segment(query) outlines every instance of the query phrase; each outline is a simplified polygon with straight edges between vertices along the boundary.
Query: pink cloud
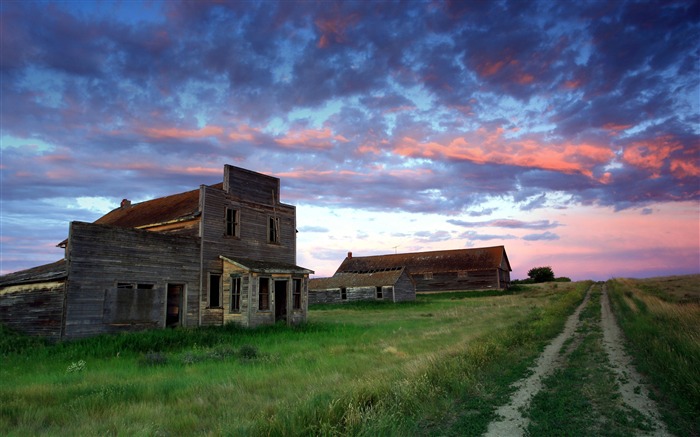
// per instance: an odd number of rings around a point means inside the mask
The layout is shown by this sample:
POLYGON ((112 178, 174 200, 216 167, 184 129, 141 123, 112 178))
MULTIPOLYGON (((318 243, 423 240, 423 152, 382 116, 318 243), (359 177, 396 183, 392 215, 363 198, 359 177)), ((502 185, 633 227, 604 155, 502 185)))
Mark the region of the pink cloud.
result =
POLYGON ((175 128, 147 128, 143 130, 144 134, 152 138, 161 139, 173 138, 184 139, 189 139, 211 137, 219 136, 223 134, 223 128, 216 126, 206 126, 200 129, 190 129, 192 130, 175 128))
POLYGON ((504 131, 501 127, 492 132, 481 127, 473 136, 455 138, 445 144, 436 142, 420 143, 409 137, 403 137, 394 149, 394 153, 404 156, 434 159, 442 157, 450 159, 463 160, 481 164, 499 164, 538 168, 572 174, 577 173, 592 177, 594 166, 609 162, 615 155, 608 147, 594 144, 576 144, 572 143, 548 144, 531 139, 517 140, 510 140, 503 137, 504 131))
POLYGON ((672 152, 683 149, 683 145, 674 140, 669 136, 664 136, 652 141, 644 142, 636 142, 626 147, 623 153, 623 160, 627 163, 642 169, 651 171, 654 178, 660 177, 660 170, 664 165, 666 160, 670 157, 672 152))
POLYGON ((254 142, 261 132, 259 128, 253 128, 247 125, 239 125, 237 131, 229 133, 228 138, 234 141, 247 141, 254 142))
POLYGON ((320 130, 309 129, 305 130, 288 132, 286 136, 275 140, 276 143, 284 147, 300 149, 306 148, 325 149, 329 149, 333 147, 333 141, 344 142, 349 142, 346 138, 341 135, 333 135, 329 128, 325 128, 320 130))

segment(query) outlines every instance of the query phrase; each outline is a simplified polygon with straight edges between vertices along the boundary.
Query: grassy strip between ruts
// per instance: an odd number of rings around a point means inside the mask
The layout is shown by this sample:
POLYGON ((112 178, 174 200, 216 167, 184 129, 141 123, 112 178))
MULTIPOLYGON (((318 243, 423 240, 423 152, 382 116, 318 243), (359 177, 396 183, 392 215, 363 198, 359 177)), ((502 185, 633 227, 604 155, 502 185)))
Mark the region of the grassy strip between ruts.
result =
POLYGON ((586 281, 575 284, 576 288, 566 293, 562 293, 549 305, 534 312, 525 320, 470 342, 464 349, 431 363, 418 374, 407 374, 397 382, 362 386, 344 396, 336 398, 318 397, 302 405, 277 409, 273 415, 261 415, 253 434, 260 435, 435 435, 482 435, 486 430, 489 422, 495 419, 495 407, 506 402, 512 390, 511 384, 522 377, 548 341, 561 331, 567 318, 581 301, 592 282, 586 281))
POLYGON ((659 406, 664 420, 674 435, 700 436, 700 338, 700 274, 682 277, 654 278, 641 280, 619 279, 608 281, 608 288, 616 317, 629 342, 629 351, 638 370, 647 377, 657 390, 655 394, 660 399, 659 406))
POLYGON ((533 398, 527 414, 531 421, 527 431, 529 435, 545 436, 550 435, 583 436, 625 436, 652 431, 653 425, 638 412, 621 403, 615 376, 608 366, 608 359, 602 343, 603 337, 601 322, 601 286, 597 284, 587 305, 580 314, 580 324, 575 336, 562 350, 566 357, 564 364, 549 377, 545 379, 542 391, 533 398))

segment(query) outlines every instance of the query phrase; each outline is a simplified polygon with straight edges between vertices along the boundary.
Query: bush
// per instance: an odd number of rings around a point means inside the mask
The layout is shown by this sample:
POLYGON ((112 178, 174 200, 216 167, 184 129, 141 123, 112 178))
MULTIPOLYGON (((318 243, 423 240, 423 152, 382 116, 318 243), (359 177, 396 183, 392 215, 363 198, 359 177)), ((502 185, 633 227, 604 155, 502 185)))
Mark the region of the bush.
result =
POLYGON ((550 266, 546 266, 544 267, 537 267, 533 268, 528 271, 528 276, 536 283, 547 282, 554 281, 554 273, 550 266))

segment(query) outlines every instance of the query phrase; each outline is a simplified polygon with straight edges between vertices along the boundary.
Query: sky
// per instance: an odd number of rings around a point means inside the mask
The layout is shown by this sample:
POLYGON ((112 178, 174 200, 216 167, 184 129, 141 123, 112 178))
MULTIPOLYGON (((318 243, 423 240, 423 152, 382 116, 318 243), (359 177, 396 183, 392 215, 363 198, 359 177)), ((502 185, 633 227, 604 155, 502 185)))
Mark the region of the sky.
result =
POLYGON ((94 221, 127 199, 137 202, 221 182, 225 163, 281 178, 281 201, 297 207, 297 263, 321 276, 331 276, 350 250, 356 256, 505 245, 515 279, 524 279, 532 267, 551 266, 555 274, 576 280, 700 273, 700 2, 692 0, 642 1, 575 1, 535 0, 366 2, 128 1, 4 1, 0 2, 0 274, 56 261, 64 255, 56 245, 67 237, 69 221, 94 221))

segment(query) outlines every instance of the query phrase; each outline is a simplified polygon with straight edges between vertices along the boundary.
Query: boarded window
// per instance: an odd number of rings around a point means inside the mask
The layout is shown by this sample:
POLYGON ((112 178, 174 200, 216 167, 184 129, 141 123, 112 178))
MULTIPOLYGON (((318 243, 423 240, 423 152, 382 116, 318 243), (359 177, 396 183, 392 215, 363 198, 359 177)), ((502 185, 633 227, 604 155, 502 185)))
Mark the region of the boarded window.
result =
POLYGON ((433 273, 431 272, 427 272, 423 274, 423 278, 427 280, 432 279, 433 279, 433 273))
POLYGON ((163 295, 162 290, 155 289, 154 284, 123 282, 118 282, 115 288, 105 290, 105 295, 103 311, 103 319, 105 323, 123 324, 144 323, 156 325, 161 320, 163 304, 163 295))
POLYGON ((242 282, 240 277, 231 277, 231 303, 230 312, 235 313, 239 313, 240 311, 241 286, 241 282, 242 282))
POLYGON ((341 300, 347 300, 347 289, 344 287, 340 288, 341 300))
POLYGON ((227 208, 226 211, 226 236, 230 236, 239 237, 239 211, 235 209, 227 208))
POLYGON ((280 222, 278 217, 274 217, 270 216, 268 222, 268 242, 273 243, 279 243, 280 241, 279 237, 280 227, 280 222))
POLYGON ((221 276, 217 274, 210 274, 209 279, 209 308, 217 308, 221 306, 220 295, 220 288, 221 276))
POLYGON ((302 294, 301 290, 302 286, 301 279, 294 279, 293 282, 293 309, 297 310, 301 309, 302 294))
POLYGON ((259 288, 258 292, 259 304, 259 310, 270 310, 270 278, 259 278, 259 288))
POLYGON ((376 289, 376 298, 379 299, 383 299, 383 291, 381 286, 377 286, 376 289))

